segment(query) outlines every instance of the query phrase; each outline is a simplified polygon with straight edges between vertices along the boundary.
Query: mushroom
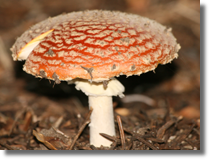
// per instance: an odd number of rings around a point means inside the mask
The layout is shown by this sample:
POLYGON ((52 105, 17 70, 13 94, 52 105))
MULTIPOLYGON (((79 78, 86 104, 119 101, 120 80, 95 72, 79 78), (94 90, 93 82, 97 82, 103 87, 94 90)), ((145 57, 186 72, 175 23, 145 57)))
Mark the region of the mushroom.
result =
POLYGON ((51 79, 58 85, 61 81, 70 81, 76 84, 76 89, 84 92, 89 98, 89 107, 94 109, 91 116, 90 131, 90 143, 96 147, 105 146, 109 146, 112 142, 102 137, 99 133, 104 133, 115 136, 112 96, 118 96, 123 97, 124 87, 118 80, 114 78, 123 75, 129 76, 134 75, 139 75, 154 69, 160 64, 170 63, 173 59, 178 57, 178 53, 180 46, 171 32, 171 30, 152 20, 138 15, 124 13, 116 11, 110 11, 92 10, 90 11, 83 11, 60 15, 43 21, 33 26, 19 37, 11 49, 14 60, 26 60, 23 70, 37 77, 51 79))

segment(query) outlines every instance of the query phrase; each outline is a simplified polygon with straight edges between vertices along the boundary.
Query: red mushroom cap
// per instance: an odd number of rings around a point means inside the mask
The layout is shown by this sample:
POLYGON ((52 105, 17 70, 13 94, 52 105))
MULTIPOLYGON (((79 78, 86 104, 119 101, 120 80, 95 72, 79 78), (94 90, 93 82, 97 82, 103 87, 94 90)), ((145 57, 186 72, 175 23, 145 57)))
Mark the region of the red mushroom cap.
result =
POLYGON ((134 74, 139 75, 142 73, 155 69, 158 64, 164 64, 172 61, 173 59, 178 57, 177 53, 180 48, 180 46, 171 32, 171 30, 152 20, 137 15, 118 12, 92 10, 94 11, 75 12, 58 16, 53 18, 48 19, 39 23, 24 33, 16 42, 12 49, 14 59, 16 59, 22 48, 29 43, 33 39, 40 35, 50 31, 32 51, 26 60, 24 67, 26 72, 36 76, 55 80, 56 84, 63 80, 69 80, 77 78, 88 79, 95 81, 100 81, 107 80, 114 76, 125 75, 129 76, 134 74))

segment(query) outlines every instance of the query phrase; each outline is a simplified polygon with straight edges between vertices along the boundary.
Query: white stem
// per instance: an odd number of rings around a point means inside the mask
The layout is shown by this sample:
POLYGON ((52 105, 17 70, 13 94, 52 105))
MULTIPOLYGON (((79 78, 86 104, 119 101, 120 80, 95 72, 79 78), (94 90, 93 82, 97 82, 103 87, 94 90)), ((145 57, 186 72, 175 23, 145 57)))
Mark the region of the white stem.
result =
POLYGON ((96 147, 100 147, 101 145, 105 146, 110 147, 110 146, 112 142, 106 139, 99 134, 100 133, 105 133, 112 136, 115 136, 115 128, 114 121, 113 108, 112 97, 110 96, 89 96, 89 107, 93 107, 93 111, 90 118, 91 119, 91 123, 89 124, 90 130, 90 144, 94 145, 96 147))
POLYGON ((112 96, 115 96, 124 97, 123 93, 124 91, 124 87, 118 80, 114 79, 109 80, 107 86, 105 87, 103 83, 103 82, 98 83, 94 82, 90 83, 88 80, 84 80, 80 79, 75 81, 76 89, 79 90, 83 91, 89 98, 89 106, 93 108, 93 111, 90 118, 91 119, 90 128, 90 144, 95 145, 93 146, 100 147, 101 145, 105 146, 110 147, 110 146, 112 142, 106 139, 99 134, 100 133, 105 133, 112 136, 115 136, 114 118, 113 113, 113 109, 112 96))

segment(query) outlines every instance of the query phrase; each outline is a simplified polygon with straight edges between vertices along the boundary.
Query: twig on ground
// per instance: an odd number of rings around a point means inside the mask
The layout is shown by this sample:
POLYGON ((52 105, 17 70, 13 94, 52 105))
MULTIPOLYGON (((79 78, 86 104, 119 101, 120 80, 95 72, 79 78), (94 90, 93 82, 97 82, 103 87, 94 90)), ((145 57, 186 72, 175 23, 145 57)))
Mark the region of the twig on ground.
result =
POLYGON ((63 116, 60 116, 54 124, 53 127, 55 128, 59 128, 59 127, 63 120, 63 116))
POLYGON ((109 140, 113 141, 113 142, 118 140, 115 136, 111 136, 107 134, 103 133, 99 133, 100 135, 109 140))
POLYGON ((188 129, 185 129, 180 136, 177 137, 174 141, 174 142, 179 143, 180 143, 188 137, 191 132, 192 132, 194 127, 195 127, 195 124, 191 124, 193 125, 188 129))
POLYGON ((8 135, 10 136, 18 120, 26 111, 27 107, 24 107, 21 112, 17 115, 13 123, 8 135))
POLYGON ((117 120, 120 133, 121 142, 122 146, 122 150, 126 149, 125 148, 125 138, 124 131, 122 126, 122 122, 120 116, 117 116, 117 120))
POLYGON ((177 120, 172 119, 168 121, 161 127, 159 129, 157 132, 157 138, 161 139, 165 133, 166 130, 173 125, 176 121, 177 120))
POLYGON ((142 138, 136 134, 133 135, 133 136, 140 141, 145 144, 149 147, 154 150, 159 150, 157 148, 153 146, 153 145, 142 138))
POLYGON ((92 108, 91 108, 87 116, 85 121, 79 130, 77 134, 74 138, 70 147, 69 146, 69 150, 72 150, 76 141, 79 137, 82 132, 86 126, 86 125, 90 123, 90 117, 93 110, 92 108))
POLYGON ((0 140, 0 145, 8 149, 9 150, 14 150, 14 149, 4 142, 0 140))
POLYGON ((90 145, 90 148, 93 150, 98 150, 94 145, 90 145))
POLYGON ((114 150, 117 145, 121 144, 121 142, 118 137, 112 136, 109 135, 104 133, 100 133, 100 135, 107 139, 111 141, 113 141, 113 144, 112 142, 111 146, 109 150, 114 150))
MULTIPOLYGON (((133 138, 138 140, 145 144, 149 147, 154 150, 159 150, 157 148, 152 145, 152 144, 148 142, 138 134, 131 131, 125 128, 123 128, 124 130, 125 131, 133 136, 133 138)), ((135 143, 133 143, 133 147, 131 148, 134 148, 135 143)))
POLYGON ((168 121, 161 127, 159 129, 157 132, 156 138, 157 136, 158 139, 162 139, 164 134, 165 134, 166 130, 171 127, 171 126, 175 124, 176 126, 178 122, 184 118, 181 116, 180 116, 176 119, 172 119, 168 121))

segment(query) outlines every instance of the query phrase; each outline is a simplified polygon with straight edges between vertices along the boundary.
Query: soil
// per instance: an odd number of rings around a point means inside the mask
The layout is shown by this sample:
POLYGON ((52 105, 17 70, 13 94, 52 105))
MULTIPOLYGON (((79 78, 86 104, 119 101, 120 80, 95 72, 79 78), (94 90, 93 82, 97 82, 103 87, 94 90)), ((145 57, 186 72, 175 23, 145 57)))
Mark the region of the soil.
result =
POLYGON ((88 0, 84 1, 80 0, 65 1, 49 0, 21 0, 17 2, 16 0, 1 0, 0 5, 0 113, 0 149, 3 150, 200 150, 200 0, 173 0, 169 1, 163 0, 117 0, 114 4, 112 0, 88 0), (117 97, 113 97, 114 110, 115 114, 115 127, 117 134, 116 138, 102 133, 102 135, 113 142, 111 147, 96 147, 89 144, 89 130, 88 126, 90 113, 87 98, 83 93, 76 90, 74 85, 68 85, 65 81, 59 84, 55 84, 45 79, 36 78, 22 71, 23 62, 13 62, 9 48, 13 45, 15 39, 19 36, 32 25, 51 16, 55 16, 59 14, 87 9, 95 9, 118 10, 125 12, 134 13, 153 19, 173 29, 172 32, 182 47, 179 53, 179 58, 170 64, 158 66, 154 73, 150 72, 138 76, 126 77, 122 76, 118 78, 127 90, 125 92, 126 98, 121 99, 117 97), (131 97, 137 97, 134 101, 131 97), (124 138, 120 133, 124 133, 124 138))

